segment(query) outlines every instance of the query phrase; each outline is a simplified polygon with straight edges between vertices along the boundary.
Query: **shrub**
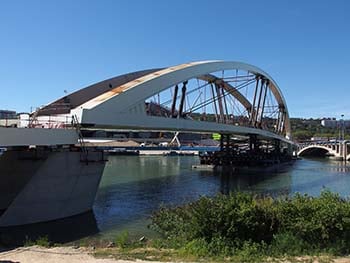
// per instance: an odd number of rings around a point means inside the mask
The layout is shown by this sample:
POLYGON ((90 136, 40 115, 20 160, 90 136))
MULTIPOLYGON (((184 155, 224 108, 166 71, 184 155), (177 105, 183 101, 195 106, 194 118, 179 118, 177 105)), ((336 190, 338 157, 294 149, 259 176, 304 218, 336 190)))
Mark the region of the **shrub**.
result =
POLYGON ((185 244, 180 250, 180 254, 185 255, 193 255, 199 257, 205 257, 209 255, 210 253, 210 251, 208 249, 208 245, 204 239, 195 239, 185 244))
POLYGON ((35 245, 43 247, 50 247, 51 245, 50 241, 49 240, 48 236, 44 236, 40 237, 36 240, 34 241, 27 239, 26 240, 24 243, 24 246, 33 246, 35 245))
POLYGON ((251 254, 258 248, 269 246, 269 253, 295 255, 310 251, 327 250, 333 253, 348 253, 350 249, 350 202, 336 194, 324 190, 319 197, 297 194, 290 198, 273 199, 269 197, 257 197, 247 193, 232 193, 226 196, 221 194, 212 198, 202 197, 195 202, 180 207, 170 208, 162 208, 152 216, 152 228, 163 234, 167 239, 176 241, 178 247, 185 247, 185 250, 200 254, 206 251, 213 255, 221 254, 226 255, 241 253, 251 254))
POLYGON ((279 233, 275 235, 271 244, 270 249, 271 254, 276 256, 287 255, 294 256, 301 255, 306 252, 310 250, 308 246, 308 244, 298 237, 297 237, 291 233, 287 232, 283 233, 279 233))
POLYGON ((183 207, 169 208, 163 208, 158 212, 153 215, 151 227, 167 237, 179 237, 187 241, 199 238, 203 238, 209 243, 215 238, 219 237, 236 242, 247 240, 259 241, 264 240, 271 240, 276 230, 277 222, 275 209, 272 207, 273 203, 273 199, 265 199, 259 200, 248 194, 242 193, 236 193, 228 196, 220 195, 213 198, 202 197, 197 201, 183 207))
POLYGON ((235 256, 237 257, 237 261, 242 262, 261 262, 266 250, 266 245, 264 242, 258 243, 250 241, 244 241, 242 247, 238 250, 236 255, 235 256))
POLYGON ((115 243, 118 247, 123 248, 125 248, 127 246, 129 239, 129 235, 128 231, 124 231, 116 237, 115 243))
POLYGON ((325 248, 331 244, 338 243, 342 240, 349 245, 350 237, 350 202, 342 198, 337 194, 332 193, 328 191, 323 191, 319 197, 311 197, 307 195, 302 195, 298 194, 291 198, 277 201, 278 216, 280 224, 280 232, 291 232, 299 238, 314 246, 325 248))

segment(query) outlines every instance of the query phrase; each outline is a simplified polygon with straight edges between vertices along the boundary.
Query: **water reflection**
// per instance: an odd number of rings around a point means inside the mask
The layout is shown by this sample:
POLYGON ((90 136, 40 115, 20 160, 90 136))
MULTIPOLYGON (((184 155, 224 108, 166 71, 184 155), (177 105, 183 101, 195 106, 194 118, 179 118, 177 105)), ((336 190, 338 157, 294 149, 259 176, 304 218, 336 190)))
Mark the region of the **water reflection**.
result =
MULTIPOLYGON (((190 167, 199 162, 198 157, 171 156, 167 157, 153 156, 112 156, 110 160, 104 174, 94 207, 94 210, 99 228, 101 231, 100 236, 111 237, 123 230, 127 230, 132 235, 153 234, 147 227, 151 213, 156 210, 162 205, 177 205, 190 202, 197 199, 201 196, 212 196, 220 192, 226 194, 232 191, 260 191, 256 187, 262 182, 269 180, 276 181, 275 177, 283 175, 283 181, 287 187, 279 187, 278 191, 290 192, 290 177, 286 169, 279 171, 267 171, 259 173, 255 171, 233 171, 231 167, 212 171, 194 170, 190 167)), ((268 191, 265 187, 262 191, 268 191)))
POLYGON ((327 189, 331 191, 339 193, 342 197, 348 197, 350 194, 350 168, 349 163, 342 162, 336 161, 330 159, 322 158, 312 158, 308 159, 304 159, 298 162, 297 169, 292 171, 292 182, 291 187, 293 193, 298 192, 303 193, 307 193, 315 196, 319 195, 322 190, 327 189))
POLYGON ((277 174, 273 172, 266 174, 263 173, 259 175, 255 173, 247 172, 241 172, 233 171, 229 167, 228 169, 224 169, 216 174, 214 175, 219 176, 220 180, 220 192, 223 194, 228 194, 234 191, 254 191, 254 186, 263 181, 277 176, 277 174))

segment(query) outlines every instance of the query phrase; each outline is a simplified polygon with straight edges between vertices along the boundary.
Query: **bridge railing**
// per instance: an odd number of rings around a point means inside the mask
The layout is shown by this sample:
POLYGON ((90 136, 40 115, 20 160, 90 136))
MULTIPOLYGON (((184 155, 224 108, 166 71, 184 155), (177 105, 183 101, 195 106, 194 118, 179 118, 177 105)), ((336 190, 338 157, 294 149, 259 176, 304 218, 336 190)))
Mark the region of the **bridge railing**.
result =
POLYGON ((70 129, 74 127, 74 124, 73 117, 68 115, 64 116, 52 116, 48 115, 50 116, 43 116, 33 117, 29 119, 28 128, 37 128, 56 129, 70 129))
POLYGON ((34 116, 36 115, 30 116, 29 114, 25 114, 25 116, 20 116, 16 119, 2 120, 0 120, 0 127, 6 127, 29 128, 33 128, 56 129, 71 129, 75 128, 76 124, 75 126, 73 119, 73 116, 66 115, 58 116, 34 116))
POLYGON ((310 141, 299 143, 298 142, 298 146, 302 148, 312 145, 336 145, 343 142, 344 141, 337 140, 333 140, 335 141, 310 141))

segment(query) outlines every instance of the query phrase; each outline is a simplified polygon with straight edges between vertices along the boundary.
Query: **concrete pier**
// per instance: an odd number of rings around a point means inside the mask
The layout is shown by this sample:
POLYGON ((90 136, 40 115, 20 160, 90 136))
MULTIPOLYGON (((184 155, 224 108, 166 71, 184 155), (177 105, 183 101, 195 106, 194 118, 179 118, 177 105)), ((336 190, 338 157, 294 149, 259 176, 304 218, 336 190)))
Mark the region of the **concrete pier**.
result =
POLYGON ((2 213, 0 217, 0 227, 35 223, 59 219, 83 213, 91 210, 102 174, 105 166, 104 157, 102 152, 88 152, 88 159, 82 160, 80 151, 75 152, 68 149, 58 149, 44 148, 30 149, 23 147, 19 148, 10 149, 0 156, 0 178, 1 182, 0 187, 0 209, 2 213))

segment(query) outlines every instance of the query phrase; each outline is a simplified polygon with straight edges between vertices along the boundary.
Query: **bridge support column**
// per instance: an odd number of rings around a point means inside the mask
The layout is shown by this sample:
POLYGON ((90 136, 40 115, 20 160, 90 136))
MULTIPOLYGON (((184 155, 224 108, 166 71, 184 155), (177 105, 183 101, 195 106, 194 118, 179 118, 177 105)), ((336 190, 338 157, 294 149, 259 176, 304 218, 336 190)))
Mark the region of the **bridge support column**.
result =
POLYGON ((289 156, 293 156, 293 146, 290 144, 288 144, 288 154, 289 156))
POLYGON ((345 140, 342 144, 342 157, 345 162, 347 158, 347 144, 345 140))
POLYGON ((225 151, 223 160, 223 164, 226 165, 232 165, 234 162, 234 158, 235 152, 234 147, 235 147, 233 143, 231 141, 231 136, 230 134, 226 134, 226 140, 225 151))
POLYGON ((249 149, 251 153, 253 153, 257 152, 259 146, 257 136, 255 134, 251 134, 250 136, 249 134, 249 149))
POLYGON ((230 149, 230 135, 227 134, 226 137, 226 146, 225 144, 226 148, 225 151, 226 149, 226 153, 228 153, 230 149))
POLYGON ((223 151, 224 143, 224 134, 220 134, 220 151, 223 151))
POLYGON ((337 146, 338 150, 337 152, 340 160, 345 160, 346 158, 346 144, 343 142, 339 142, 338 147, 337 146))
POLYGON ((228 165, 232 165, 234 161, 234 155, 235 149, 234 151, 234 146, 231 141, 231 135, 229 134, 221 134, 220 141, 220 151, 216 152, 214 155, 212 160, 213 164, 218 165, 222 165, 226 166, 228 165))
POLYGON ((274 142, 274 154, 277 158, 278 156, 281 152, 280 148, 281 146, 280 140, 275 139, 274 142))

